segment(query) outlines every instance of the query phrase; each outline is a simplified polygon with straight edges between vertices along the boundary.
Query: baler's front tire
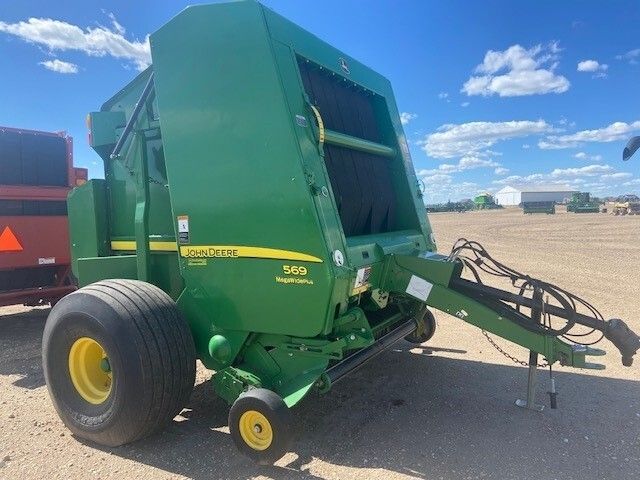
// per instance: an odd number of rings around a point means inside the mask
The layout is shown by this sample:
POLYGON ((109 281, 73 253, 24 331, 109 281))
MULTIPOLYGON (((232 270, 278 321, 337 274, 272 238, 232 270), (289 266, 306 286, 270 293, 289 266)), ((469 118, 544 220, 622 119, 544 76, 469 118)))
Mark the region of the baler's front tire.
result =
POLYGON ((106 280, 89 285, 74 292, 60 300, 49 314, 43 336, 43 365, 45 378, 54 406, 65 425, 77 436, 107 446, 116 446, 132 442, 153 433, 161 428, 180 412, 188 400, 195 382, 195 349, 190 329, 172 299, 158 287, 144 282, 132 280, 106 280))
POLYGON ((287 452, 292 439, 291 434, 292 415, 289 409, 280 396, 270 390, 262 388, 256 388, 243 393, 233 404, 229 413, 229 427, 232 439, 239 450, 257 463, 263 465, 270 465, 277 461, 287 452))

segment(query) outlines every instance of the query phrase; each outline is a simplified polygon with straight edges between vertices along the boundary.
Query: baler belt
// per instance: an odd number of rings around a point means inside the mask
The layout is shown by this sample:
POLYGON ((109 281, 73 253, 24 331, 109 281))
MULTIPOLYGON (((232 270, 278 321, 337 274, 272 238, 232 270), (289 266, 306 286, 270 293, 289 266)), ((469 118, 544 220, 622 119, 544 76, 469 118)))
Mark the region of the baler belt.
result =
POLYGON ((387 104, 373 94, 353 85, 342 77, 324 70, 300 57, 298 63, 305 90, 312 102, 319 129, 324 130, 324 159, 345 235, 349 237, 393 231, 395 227, 395 215, 397 200, 392 178, 391 164, 396 156, 394 149, 382 144, 375 105, 381 108, 387 104))

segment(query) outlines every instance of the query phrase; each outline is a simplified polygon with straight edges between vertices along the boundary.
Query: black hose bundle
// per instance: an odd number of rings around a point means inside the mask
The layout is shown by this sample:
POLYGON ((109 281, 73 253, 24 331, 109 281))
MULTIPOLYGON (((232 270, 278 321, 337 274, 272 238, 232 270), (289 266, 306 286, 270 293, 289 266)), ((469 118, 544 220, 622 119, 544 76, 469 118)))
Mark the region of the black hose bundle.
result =
MULTIPOLYGON (((454 245, 448 259, 460 261, 474 277, 477 283, 483 285, 481 273, 509 280, 520 296, 524 296, 528 292, 536 292, 540 299, 540 310, 543 322, 539 324, 531 322, 524 326, 530 329, 543 330, 546 334, 562 338, 576 344, 587 346, 597 343, 603 338, 606 327, 606 323, 601 313, 591 304, 583 299, 553 284, 523 274, 503 264, 492 258, 483 246, 478 242, 461 238, 454 245), (545 296, 555 299, 568 315, 564 320, 565 324, 560 328, 553 328, 551 323, 552 315, 545 311, 545 296), (572 331, 576 325, 576 318, 579 308, 587 310, 592 317, 601 324, 601 328, 592 328, 586 332, 580 332, 572 331), (592 335, 597 329, 601 334, 596 341, 585 341, 584 337, 592 335)), ((518 304, 514 310, 520 314, 520 308, 518 304)))

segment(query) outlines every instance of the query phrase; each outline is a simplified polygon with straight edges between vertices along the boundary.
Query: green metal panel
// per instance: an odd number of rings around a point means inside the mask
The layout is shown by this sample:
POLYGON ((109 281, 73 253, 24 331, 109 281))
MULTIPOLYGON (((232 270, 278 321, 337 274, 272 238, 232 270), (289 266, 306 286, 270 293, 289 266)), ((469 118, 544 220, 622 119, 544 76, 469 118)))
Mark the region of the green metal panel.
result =
POLYGON ((72 271, 77 278, 84 280, 78 270, 78 258, 106 256, 109 251, 108 226, 108 218, 105 214, 107 210, 106 205, 106 197, 105 180, 93 179, 81 186, 75 188, 69 193, 68 202, 68 215, 71 243, 72 271))
POLYGON ((119 279, 137 279, 136 255, 121 255, 119 256, 113 256, 90 258, 82 258, 78 260, 77 272, 80 279, 80 286, 84 286, 104 279, 120 278, 119 279))
POLYGON ((194 265, 185 257, 181 264, 187 289, 180 302, 190 302, 201 296, 215 306, 213 314, 191 319, 199 330, 210 332, 211 328, 289 334, 301 336, 315 336, 323 331, 328 318, 327 299, 332 289, 332 268, 306 178, 292 134, 295 127, 287 108, 260 6, 253 2, 190 7, 151 36, 151 42, 161 127, 174 216, 189 215, 190 246, 238 246, 270 248, 296 252, 317 257, 320 262, 247 258, 206 258, 194 265), (307 268, 306 283, 281 283, 278 277, 296 279, 284 273, 284 266, 303 265, 307 268), (232 51, 226 44, 231 37, 233 41, 232 51), (238 25, 243 25, 243 34, 238 36, 238 25), (189 78, 189 88, 184 88, 185 78, 189 78), (292 319, 283 324, 282 317, 292 319), (290 302, 293 295, 299 300, 290 302))

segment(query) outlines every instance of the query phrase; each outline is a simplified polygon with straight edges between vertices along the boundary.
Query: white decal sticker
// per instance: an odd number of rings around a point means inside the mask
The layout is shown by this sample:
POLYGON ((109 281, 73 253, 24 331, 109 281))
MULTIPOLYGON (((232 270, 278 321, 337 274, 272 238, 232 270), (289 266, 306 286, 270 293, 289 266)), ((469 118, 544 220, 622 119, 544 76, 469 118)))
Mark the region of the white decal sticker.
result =
POLYGON ((363 286, 364 285, 368 284, 371 270, 371 267, 367 267, 363 268, 360 268, 357 272, 357 276, 356 276, 354 288, 358 288, 363 286))
POLYGON ((423 301, 426 301, 434 285, 427 281, 417 276, 413 275, 412 276, 405 292, 423 301))
POLYGON ((38 260, 38 264, 40 265, 44 265, 55 264, 56 262, 56 261, 55 257, 49 257, 45 258, 39 258, 38 260))
POLYGON ((189 235, 189 215, 182 215, 177 217, 178 229, 178 243, 183 244, 190 244, 189 235))
POLYGON ((183 233, 188 233, 189 231, 189 217, 187 216, 178 216, 178 232, 183 233))

